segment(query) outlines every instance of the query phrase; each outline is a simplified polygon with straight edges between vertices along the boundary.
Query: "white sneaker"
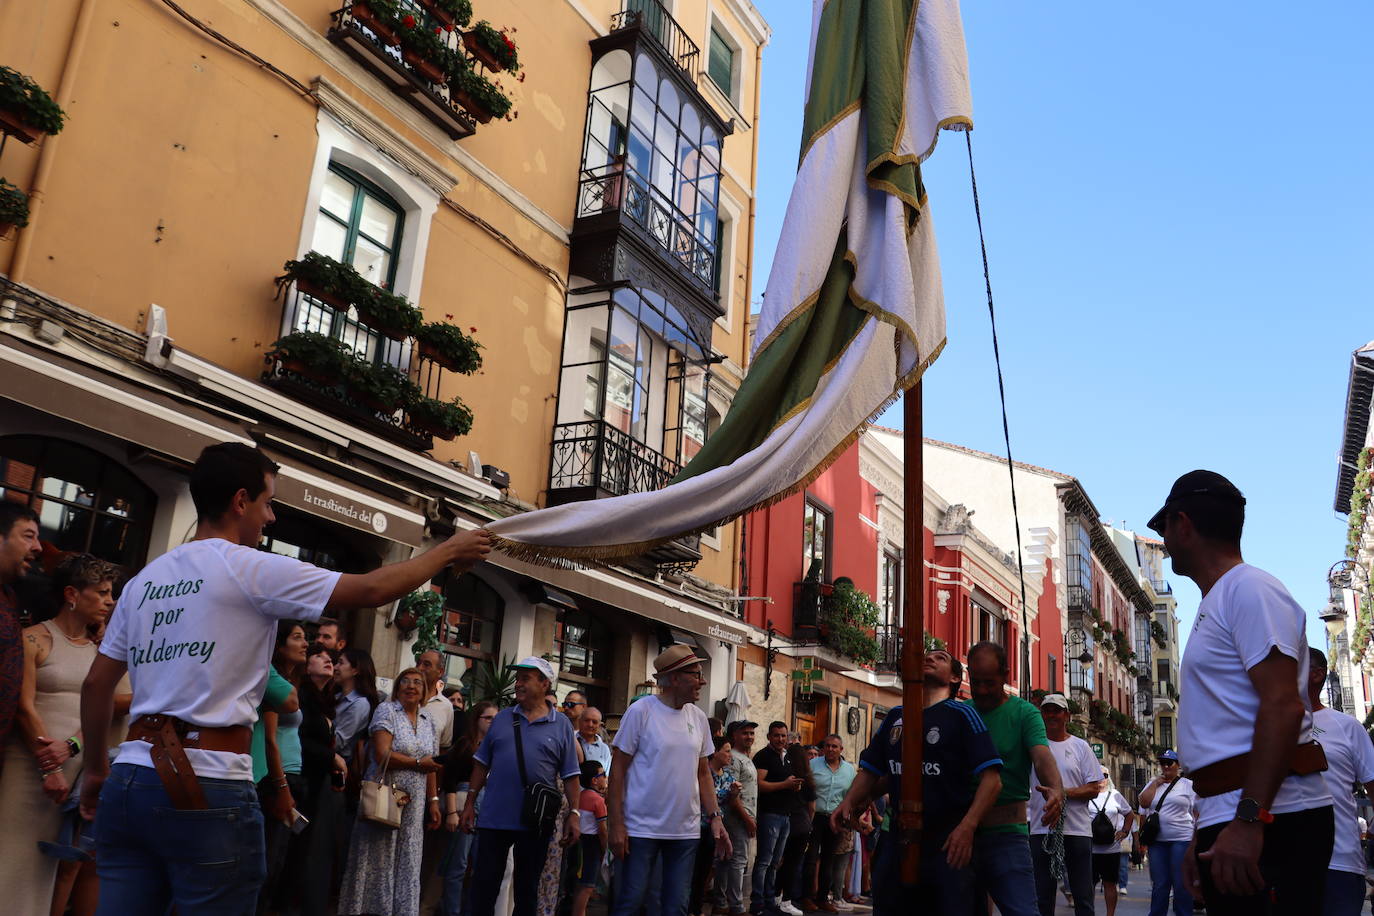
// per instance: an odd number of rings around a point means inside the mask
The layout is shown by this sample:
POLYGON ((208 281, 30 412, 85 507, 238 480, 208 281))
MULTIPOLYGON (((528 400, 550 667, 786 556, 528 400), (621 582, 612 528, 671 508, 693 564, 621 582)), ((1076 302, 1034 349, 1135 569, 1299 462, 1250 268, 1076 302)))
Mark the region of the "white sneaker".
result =
POLYGON ((802 916, 802 911, 794 906, 791 902, 778 898, 777 905, 777 909, 781 912, 793 916, 802 916))
POLYGON ((844 900, 840 897, 832 897, 831 902, 836 909, 842 912, 850 912, 854 909, 853 905, 844 900))

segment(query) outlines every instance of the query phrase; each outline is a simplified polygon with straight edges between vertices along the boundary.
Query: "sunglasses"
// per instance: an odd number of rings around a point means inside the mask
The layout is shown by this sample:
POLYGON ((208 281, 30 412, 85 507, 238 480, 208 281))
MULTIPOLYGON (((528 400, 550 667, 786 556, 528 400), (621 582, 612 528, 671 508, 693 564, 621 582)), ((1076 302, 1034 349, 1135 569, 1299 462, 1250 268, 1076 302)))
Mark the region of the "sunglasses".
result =
POLYGON ((583 706, 587 705, 583 702, 566 700, 562 704, 562 708, 572 708, 578 706, 583 706))

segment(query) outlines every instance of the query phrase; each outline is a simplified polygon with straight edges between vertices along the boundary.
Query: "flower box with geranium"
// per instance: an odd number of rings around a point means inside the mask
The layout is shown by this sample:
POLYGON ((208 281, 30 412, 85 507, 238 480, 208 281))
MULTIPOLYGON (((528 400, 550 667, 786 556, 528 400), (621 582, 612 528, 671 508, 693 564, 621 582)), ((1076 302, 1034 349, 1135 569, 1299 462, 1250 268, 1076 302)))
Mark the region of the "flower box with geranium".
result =
POLYGON ((46 91, 31 79, 18 71, 5 66, 0 66, 0 131, 15 137, 25 143, 31 143, 41 134, 56 134, 61 131, 66 117, 65 113, 46 91))
POLYGON ((322 333, 298 330, 275 341, 265 357, 269 364, 280 363, 282 369, 291 373, 317 382, 324 385, 335 385, 344 380, 346 374, 355 358, 353 352, 337 340, 322 333))
POLYGON ((399 25, 399 7, 396 0, 355 0, 351 10, 353 18, 373 32, 383 44, 394 47, 400 42, 397 33, 399 25))
POLYGON ((514 71, 518 68, 518 53, 516 44, 506 31, 497 31, 489 22, 484 20, 478 22, 473 29, 463 34, 463 40, 468 51, 489 69, 495 71, 505 70, 514 71))
POLYGON ((312 251, 298 259, 287 261, 284 265, 285 274, 276 280, 279 287, 288 282, 294 282, 299 292, 344 311, 356 302, 370 297, 375 287, 351 267, 325 255, 312 251))
POLYGON ((470 431, 473 417, 470 409, 459 400, 443 401, 422 396, 408 407, 407 414, 412 424, 442 439, 451 440, 470 431))
POLYGON ((443 83, 449 78, 445 69, 445 53, 448 49, 443 39, 444 29, 439 26, 427 26, 415 14, 407 13, 401 16, 399 35, 403 60, 422 78, 432 83, 443 83))
POLYGON ((0 237, 6 236, 14 226, 22 227, 27 225, 29 212, 28 197, 20 188, 0 178, 0 237))
POLYGON ((482 359, 478 351, 481 345, 473 338, 454 325, 438 322, 423 325, 416 334, 420 356, 433 361, 450 371, 469 375, 481 367, 482 359))
POLYGON ((511 110, 512 101, 494 84, 465 65, 449 75, 449 88, 452 95, 465 109, 482 123, 487 123, 494 117, 503 117, 511 110))
POLYGON ((450 30, 453 26, 464 27, 471 21, 472 13, 472 8, 470 0, 418 0, 436 21, 450 30))
POLYGON ((362 356, 357 356, 344 370, 344 383, 351 397, 378 413, 390 414, 419 397, 418 387, 398 368, 389 364, 376 364, 362 356))
POLYGON ((398 341, 402 341, 414 335, 422 323, 421 311, 403 297, 373 286, 370 295, 364 299, 352 303, 358 314, 360 322, 385 336, 398 341))

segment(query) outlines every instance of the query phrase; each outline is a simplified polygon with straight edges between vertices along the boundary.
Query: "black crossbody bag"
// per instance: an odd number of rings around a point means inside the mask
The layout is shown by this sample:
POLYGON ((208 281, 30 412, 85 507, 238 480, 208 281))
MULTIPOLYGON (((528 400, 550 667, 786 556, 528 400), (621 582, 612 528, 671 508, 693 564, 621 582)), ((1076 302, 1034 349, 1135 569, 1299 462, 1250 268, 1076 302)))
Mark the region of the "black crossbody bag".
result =
POLYGON ((514 732, 519 772, 523 788, 521 820, 525 827, 541 834, 548 834, 555 826, 562 802, 562 794, 553 786, 540 782, 531 783, 528 778, 524 757, 520 721, 525 716, 517 709, 514 713, 514 732))
POLYGON ((1159 813, 1166 797, 1179 780, 1175 779, 1158 799, 1153 807, 1154 809, 1146 818, 1139 831, 1139 840, 1142 845, 1151 845, 1156 841, 1160 831, 1160 824, 1159 813))

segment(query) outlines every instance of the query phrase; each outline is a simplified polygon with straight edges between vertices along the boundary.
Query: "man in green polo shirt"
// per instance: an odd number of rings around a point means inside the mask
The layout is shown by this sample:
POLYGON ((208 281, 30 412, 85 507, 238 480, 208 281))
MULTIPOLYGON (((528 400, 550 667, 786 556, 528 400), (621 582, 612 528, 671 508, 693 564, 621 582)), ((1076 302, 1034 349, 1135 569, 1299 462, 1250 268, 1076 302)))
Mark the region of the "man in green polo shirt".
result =
POLYGON ((981 823, 974 842, 975 911, 986 912, 985 900, 990 895, 1002 916, 1037 916, 1035 882, 1029 843, 1027 812, 1033 766, 1036 778, 1034 788, 1045 797, 1045 823, 1052 824, 1057 820, 1065 798, 1058 768, 1049 748, 1042 718, 1034 705, 1005 691, 1009 669, 1005 648, 993 642, 980 642, 969 648, 967 665, 972 703, 985 723, 1002 762, 1000 794, 981 823))

